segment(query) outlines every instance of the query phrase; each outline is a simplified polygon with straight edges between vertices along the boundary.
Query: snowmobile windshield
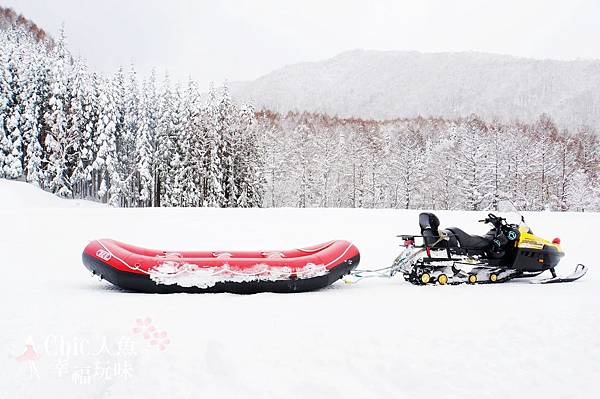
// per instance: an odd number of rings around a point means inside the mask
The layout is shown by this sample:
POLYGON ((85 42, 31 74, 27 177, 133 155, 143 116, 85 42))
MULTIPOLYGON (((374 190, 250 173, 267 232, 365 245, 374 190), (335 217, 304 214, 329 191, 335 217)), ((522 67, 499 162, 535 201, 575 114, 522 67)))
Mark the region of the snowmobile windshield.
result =
POLYGON ((497 216, 504 217, 509 224, 514 224, 519 226, 523 226, 527 227, 524 217, 517 207, 514 204, 514 203, 508 200, 503 200, 498 203, 497 212, 497 216))

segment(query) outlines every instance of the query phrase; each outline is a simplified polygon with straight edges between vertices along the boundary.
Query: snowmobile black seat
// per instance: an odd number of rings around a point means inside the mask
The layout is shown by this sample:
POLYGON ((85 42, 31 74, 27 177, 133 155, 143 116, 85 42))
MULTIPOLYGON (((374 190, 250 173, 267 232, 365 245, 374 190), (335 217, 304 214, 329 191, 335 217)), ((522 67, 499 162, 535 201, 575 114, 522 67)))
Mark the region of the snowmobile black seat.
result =
POLYGON ((492 240, 483 236, 471 235, 456 227, 452 227, 445 230, 445 231, 449 236, 449 244, 452 246, 456 239, 459 247, 467 249, 480 250, 484 250, 490 248, 492 245, 492 240))

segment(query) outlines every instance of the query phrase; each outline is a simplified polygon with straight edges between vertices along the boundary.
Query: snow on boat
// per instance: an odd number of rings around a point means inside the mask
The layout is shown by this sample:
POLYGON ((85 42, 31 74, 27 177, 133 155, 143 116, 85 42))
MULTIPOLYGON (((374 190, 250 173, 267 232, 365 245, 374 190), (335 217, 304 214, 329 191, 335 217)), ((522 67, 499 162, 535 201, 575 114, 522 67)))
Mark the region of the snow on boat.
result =
POLYGON ((354 269, 359 264, 360 256, 358 249, 350 242, 339 240, 310 247, 283 251, 201 251, 192 252, 152 250, 133 246, 109 239, 99 239, 89 243, 82 253, 83 264, 93 273, 117 286, 127 290, 156 293, 195 292, 221 292, 244 293, 271 292, 300 292, 320 289, 333 283, 354 269))

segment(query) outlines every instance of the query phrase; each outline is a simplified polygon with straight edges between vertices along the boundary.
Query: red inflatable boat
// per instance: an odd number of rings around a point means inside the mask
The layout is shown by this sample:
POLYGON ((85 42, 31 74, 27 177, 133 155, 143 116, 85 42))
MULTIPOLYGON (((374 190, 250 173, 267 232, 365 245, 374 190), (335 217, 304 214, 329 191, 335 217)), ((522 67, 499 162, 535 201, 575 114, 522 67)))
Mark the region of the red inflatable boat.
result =
POLYGON ((333 283, 351 271, 358 265, 360 258, 359 250, 352 244, 346 241, 338 240, 311 247, 282 251, 214 251, 196 252, 166 251, 145 249, 107 239, 91 241, 82 253, 83 264, 93 273, 117 286, 127 290, 157 293, 192 292, 222 292, 245 293, 270 292, 299 292, 320 289, 333 283))

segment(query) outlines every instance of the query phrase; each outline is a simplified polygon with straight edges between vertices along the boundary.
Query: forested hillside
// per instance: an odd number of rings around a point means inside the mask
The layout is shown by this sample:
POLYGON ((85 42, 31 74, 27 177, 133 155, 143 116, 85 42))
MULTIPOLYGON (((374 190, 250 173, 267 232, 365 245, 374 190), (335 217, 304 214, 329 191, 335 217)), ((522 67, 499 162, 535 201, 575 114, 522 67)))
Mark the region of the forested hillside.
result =
POLYGON ((453 118, 424 118, 417 116, 382 121, 335 117, 307 112, 282 114, 266 110, 255 111, 252 106, 232 100, 227 87, 210 88, 206 98, 195 82, 171 82, 167 74, 139 79, 133 65, 108 77, 89 69, 84 60, 71 56, 64 33, 54 41, 29 21, 1 11, 6 17, 0 25, 0 177, 25 180, 59 196, 92 199, 116 206, 315 207, 372 207, 492 210, 500 199, 511 198, 521 209, 600 210, 600 144, 594 130, 585 127, 570 131, 559 128, 550 115, 542 114, 532 123, 489 121, 474 114, 453 118))
POLYGON ((0 177, 15 179, 21 178, 61 196, 87 198, 107 202, 115 206, 261 206, 257 148, 254 132, 255 117, 252 107, 234 104, 230 99, 226 88, 210 89, 208 101, 200 101, 198 88, 194 82, 171 85, 167 74, 158 86, 155 74, 140 83, 133 68, 126 71, 120 69, 112 76, 105 76, 89 71, 84 61, 73 57, 67 49, 64 34, 52 45, 38 39, 27 30, 18 26, 0 31, 0 177))
POLYGON ((0 6, 0 30, 15 29, 13 28, 19 29, 27 33, 35 40, 39 42, 46 42, 46 44, 52 45, 53 43, 51 37, 47 35, 45 31, 39 27, 32 21, 28 19, 24 16, 16 13, 14 10, 0 6))
POLYGON ((283 67, 253 81, 237 83, 231 87, 234 98, 253 102, 258 109, 264 107, 278 112, 303 111, 323 113, 345 117, 357 117, 371 119, 411 118, 417 116, 455 118, 476 114, 487 120, 497 119, 507 123, 517 120, 533 124, 542 112, 551 115, 559 127, 574 130, 584 126, 600 128, 600 60, 580 60, 568 61, 528 59, 504 55, 470 52, 427 53, 400 51, 355 50, 343 53, 323 61, 295 64, 283 67))

